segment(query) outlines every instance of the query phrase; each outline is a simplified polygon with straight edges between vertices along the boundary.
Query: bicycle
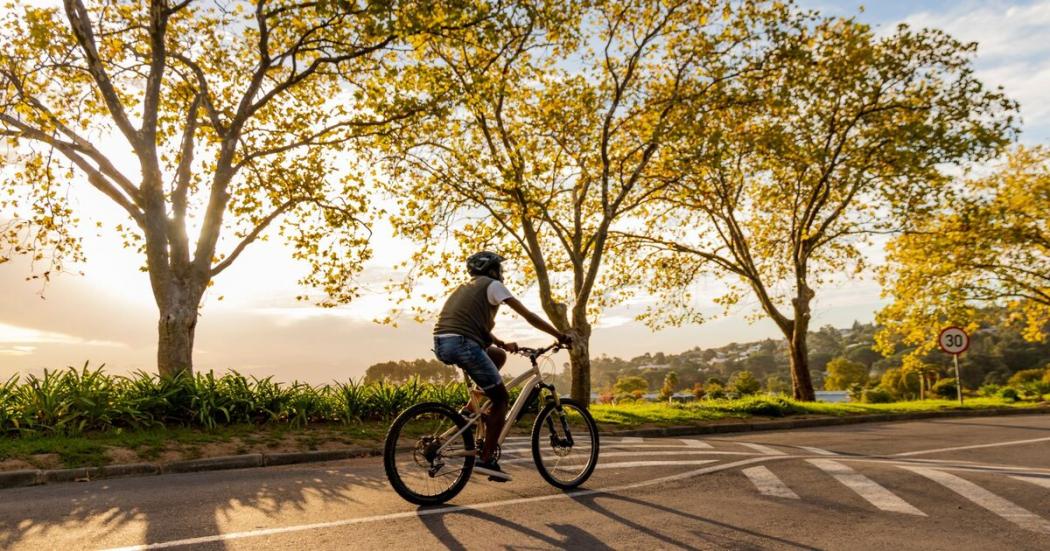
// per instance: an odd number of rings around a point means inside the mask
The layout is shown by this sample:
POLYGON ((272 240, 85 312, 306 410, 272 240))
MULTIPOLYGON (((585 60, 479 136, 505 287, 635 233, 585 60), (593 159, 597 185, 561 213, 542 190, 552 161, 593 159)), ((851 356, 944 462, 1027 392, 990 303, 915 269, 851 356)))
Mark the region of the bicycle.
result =
MULTIPOLYGON (((469 481, 482 441, 475 442, 473 428, 483 435, 481 416, 489 402, 481 402, 482 392, 468 380, 468 405, 458 412, 443 403, 432 402, 417 404, 403 411, 393 422, 386 437, 384 452, 384 467, 391 486, 402 498, 419 505, 432 505, 444 503, 456 496, 469 481)), ((599 438, 596 423, 587 409, 573 399, 560 397, 554 386, 543 381, 537 360, 547 352, 554 354, 565 347, 556 343, 543 348, 519 348, 517 353, 530 359, 531 368, 507 383, 508 388, 523 387, 509 411, 496 450, 497 460, 504 450, 502 446, 514 425, 524 416, 526 406, 546 391, 542 407, 535 419, 529 440, 533 459, 539 473, 549 484, 563 490, 570 490, 583 484, 592 474, 598 460, 599 438)), ((508 462, 528 461, 523 459, 508 462)))

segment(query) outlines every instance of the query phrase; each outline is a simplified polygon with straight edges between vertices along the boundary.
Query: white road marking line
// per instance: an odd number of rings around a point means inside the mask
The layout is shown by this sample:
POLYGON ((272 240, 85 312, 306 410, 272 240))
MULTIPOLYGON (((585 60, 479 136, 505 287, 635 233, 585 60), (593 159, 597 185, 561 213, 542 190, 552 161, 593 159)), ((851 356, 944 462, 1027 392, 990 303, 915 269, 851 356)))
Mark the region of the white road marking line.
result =
POLYGON ((835 456, 839 455, 838 453, 823 449, 814 447, 800 446, 795 446, 798 448, 809 452, 815 454, 820 455, 835 456))
POLYGON ((826 472, 876 507, 882 510, 921 516, 927 515, 869 478, 855 471, 848 466, 833 460, 823 459, 809 459, 808 462, 826 472))
POLYGON ((762 453, 766 455, 786 455, 786 453, 782 451, 762 444, 750 443, 738 442, 738 444, 751 448, 762 453))
MULTIPOLYGON (((694 450, 699 449, 707 449, 712 446, 685 446, 674 444, 669 444, 665 445, 659 444, 619 444, 601 443, 601 450, 633 450, 656 449, 690 449, 694 450)), ((511 452, 522 452, 531 450, 531 446, 527 447, 506 447, 502 448, 502 452, 506 453, 511 452)), ((636 453, 646 453, 648 452, 640 451, 636 453)))
POLYGON ((1050 478, 1033 477, 1025 476, 1011 476, 1011 478, 1027 482, 1044 487, 1050 488, 1050 478))
POLYGON ((1050 437, 1012 441, 988 444, 955 447, 916 451, 894 454, 894 457, 902 457, 938 453, 950 451, 955 451, 984 448, 989 447, 997 447, 1013 445, 1017 445, 1040 442, 1050 441, 1050 437))
MULTIPOLYGON (((659 451, 627 452, 599 452, 599 458, 616 457, 660 456, 675 455, 722 455, 745 456, 756 456, 760 455, 768 458, 768 455, 755 453, 741 452, 707 451, 698 451, 685 450, 681 451, 659 451)), ((532 461, 532 458, 511 459, 504 462, 510 464, 532 461)))
POLYGON ((302 525, 297 525, 237 532, 115 548, 108 551, 140 551, 219 542, 338 527, 375 522, 450 513, 459 511, 488 509, 497 507, 624 491, 691 478, 697 476, 739 467, 757 462, 771 460, 767 457, 757 457, 698 469, 639 482, 604 488, 563 492, 539 496, 512 499, 468 505, 439 507, 387 514, 302 525))
POLYGON ((1050 522, 1035 514, 969 481, 952 474, 933 469, 918 467, 903 467, 937 482, 978 505, 1009 521, 1028 530, 1046 534, 1050 534, 1050 522))
POLYGON ((620 439, 620 443, 627 444, 639 444, 644 442, 644 439, 641 437, 624 437, 620 439))
POLYGON ((757 466, 741 470, 755 486, 761 494, 776 497, 794 499, 799 499, 799 496, 781 481, 774 473, 764 466, 757 466))
POLYGON ((701 440, 689 439, 682 439, 680 440, 686 447, 701 448, 705 448, 710 449, 714 447, 710 444, 701 440))
POLYGON ((847 462, 875 463, 903 467, 917 466, 934 468, 942 470, 985 473, 989 474, 1046 476, 1050 474, 1050 469, 1033 468, 978 464, 971 462, 961 462, 950 460, 943 460, 937 461, 908 459, 896 460, 888 458, 870 457, 851 457, 839 456, 837 460, 847 462), (919 466, 915 463, 919 461, 924 461, 919 466))
POLYGON ((717 460, 655 460, 651 461, 638 461, 611 463, 600 463, 594 468, 598 469, 629 468, 661 466, 692 465, 699 465, 717 462, 717 460))

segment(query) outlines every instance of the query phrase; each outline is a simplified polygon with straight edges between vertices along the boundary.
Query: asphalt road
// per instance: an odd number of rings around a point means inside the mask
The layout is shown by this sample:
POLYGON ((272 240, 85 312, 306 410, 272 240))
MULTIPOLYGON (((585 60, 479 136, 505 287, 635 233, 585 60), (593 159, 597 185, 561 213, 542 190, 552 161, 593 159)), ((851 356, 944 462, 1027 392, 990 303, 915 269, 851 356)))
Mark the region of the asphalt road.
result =
POLYGON ((475 479, 451 504, 423 510, 404 502, 388 487, 378 458, 284 467, 98 481, 0 491, 0 549, 192 548, 197 549, 548 549, 796 549, 1050 549, 1050 414, 860 425, 715 437, 640 439, 609 438, 603 441, 600 468, 583 490, 566 494, 547 486, 526 461, 507 466, 516 479, 507 485, 475 479))

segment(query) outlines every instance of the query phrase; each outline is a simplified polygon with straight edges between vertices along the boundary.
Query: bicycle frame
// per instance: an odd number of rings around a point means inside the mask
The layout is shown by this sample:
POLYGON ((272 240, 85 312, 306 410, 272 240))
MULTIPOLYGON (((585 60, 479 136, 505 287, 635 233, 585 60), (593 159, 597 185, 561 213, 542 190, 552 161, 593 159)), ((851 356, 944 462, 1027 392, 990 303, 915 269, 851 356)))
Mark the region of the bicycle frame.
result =
MULTIPOLYGON (((543 349, 533 351, 529 356, 531 368, 514 378, 506 384, 508 389, 522 385, 521 391, 507 414, 504 426, 499 437, 500 446, 509 434, 519 413, 523 410, 533 390, 538 387, 550 390, 556 405, 560 405, 560 398, 553 385, 544 384, 537 360, 542 354, 559 346, 559 345, 553 345, 543 349)), ((445 448, 465 431, 476 424, 480 418, 482 413, 481 404, 475 404, 475 412, 467 418, 467 423, 461 428, 447 430, 439 436, 446 442, 436 452, 440 454, 444 452, 445 448)), ((469 387, 471 382, 464 372, 464 377, 469 387)), ((468 399, 473 402, 473 398, 468 399)))

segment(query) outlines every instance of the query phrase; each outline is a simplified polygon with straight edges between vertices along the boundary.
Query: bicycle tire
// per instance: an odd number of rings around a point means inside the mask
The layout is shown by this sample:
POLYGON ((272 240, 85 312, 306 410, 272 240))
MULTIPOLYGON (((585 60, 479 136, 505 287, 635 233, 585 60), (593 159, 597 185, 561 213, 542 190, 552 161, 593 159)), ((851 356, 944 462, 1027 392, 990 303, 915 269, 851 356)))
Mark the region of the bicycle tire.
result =
MULTIPOLYGON (((452 420, 459 429, 468 424, 464 417, 451 408, 443 404, 434 402, 417 404, 403 411, 392 423, 385 438, 384 453, 384 467, 388 481, 392 487, 403 499, 418 505, 435 505, 447 502, 460 493, 470 479, 475 461, 475 457, 471 455, 464 458, 464 466, 456 482, 443 492, 432 496, 419 494, 411 490, 403 481, 398 471, 395 458, 397 445, 401 431, 407 422, 421 413, 436 413, 444 415, 452 420)), ((465 451, 475 451, 475 445, 472 429, 468 428, 463 434, 465 451)))
POLYGON ((596 423, 588 410, 573 399, 563 398, 560 401, 563 407, 567 405, 580 413, 584 420, 592 437, 591 442, 592 446, 586 467, 578 477, 567 483, 559 480, 550 474, 543 462, 540 445, 541 432, 545 421, 555 410, 554 402, 548 402, 536 417, 532 430, 531 443, 533 459, 539 473, 544 480, 555 487, 564 490, 575 489, 587 481, 596 467, 599 453, 600 442, 596 423))

